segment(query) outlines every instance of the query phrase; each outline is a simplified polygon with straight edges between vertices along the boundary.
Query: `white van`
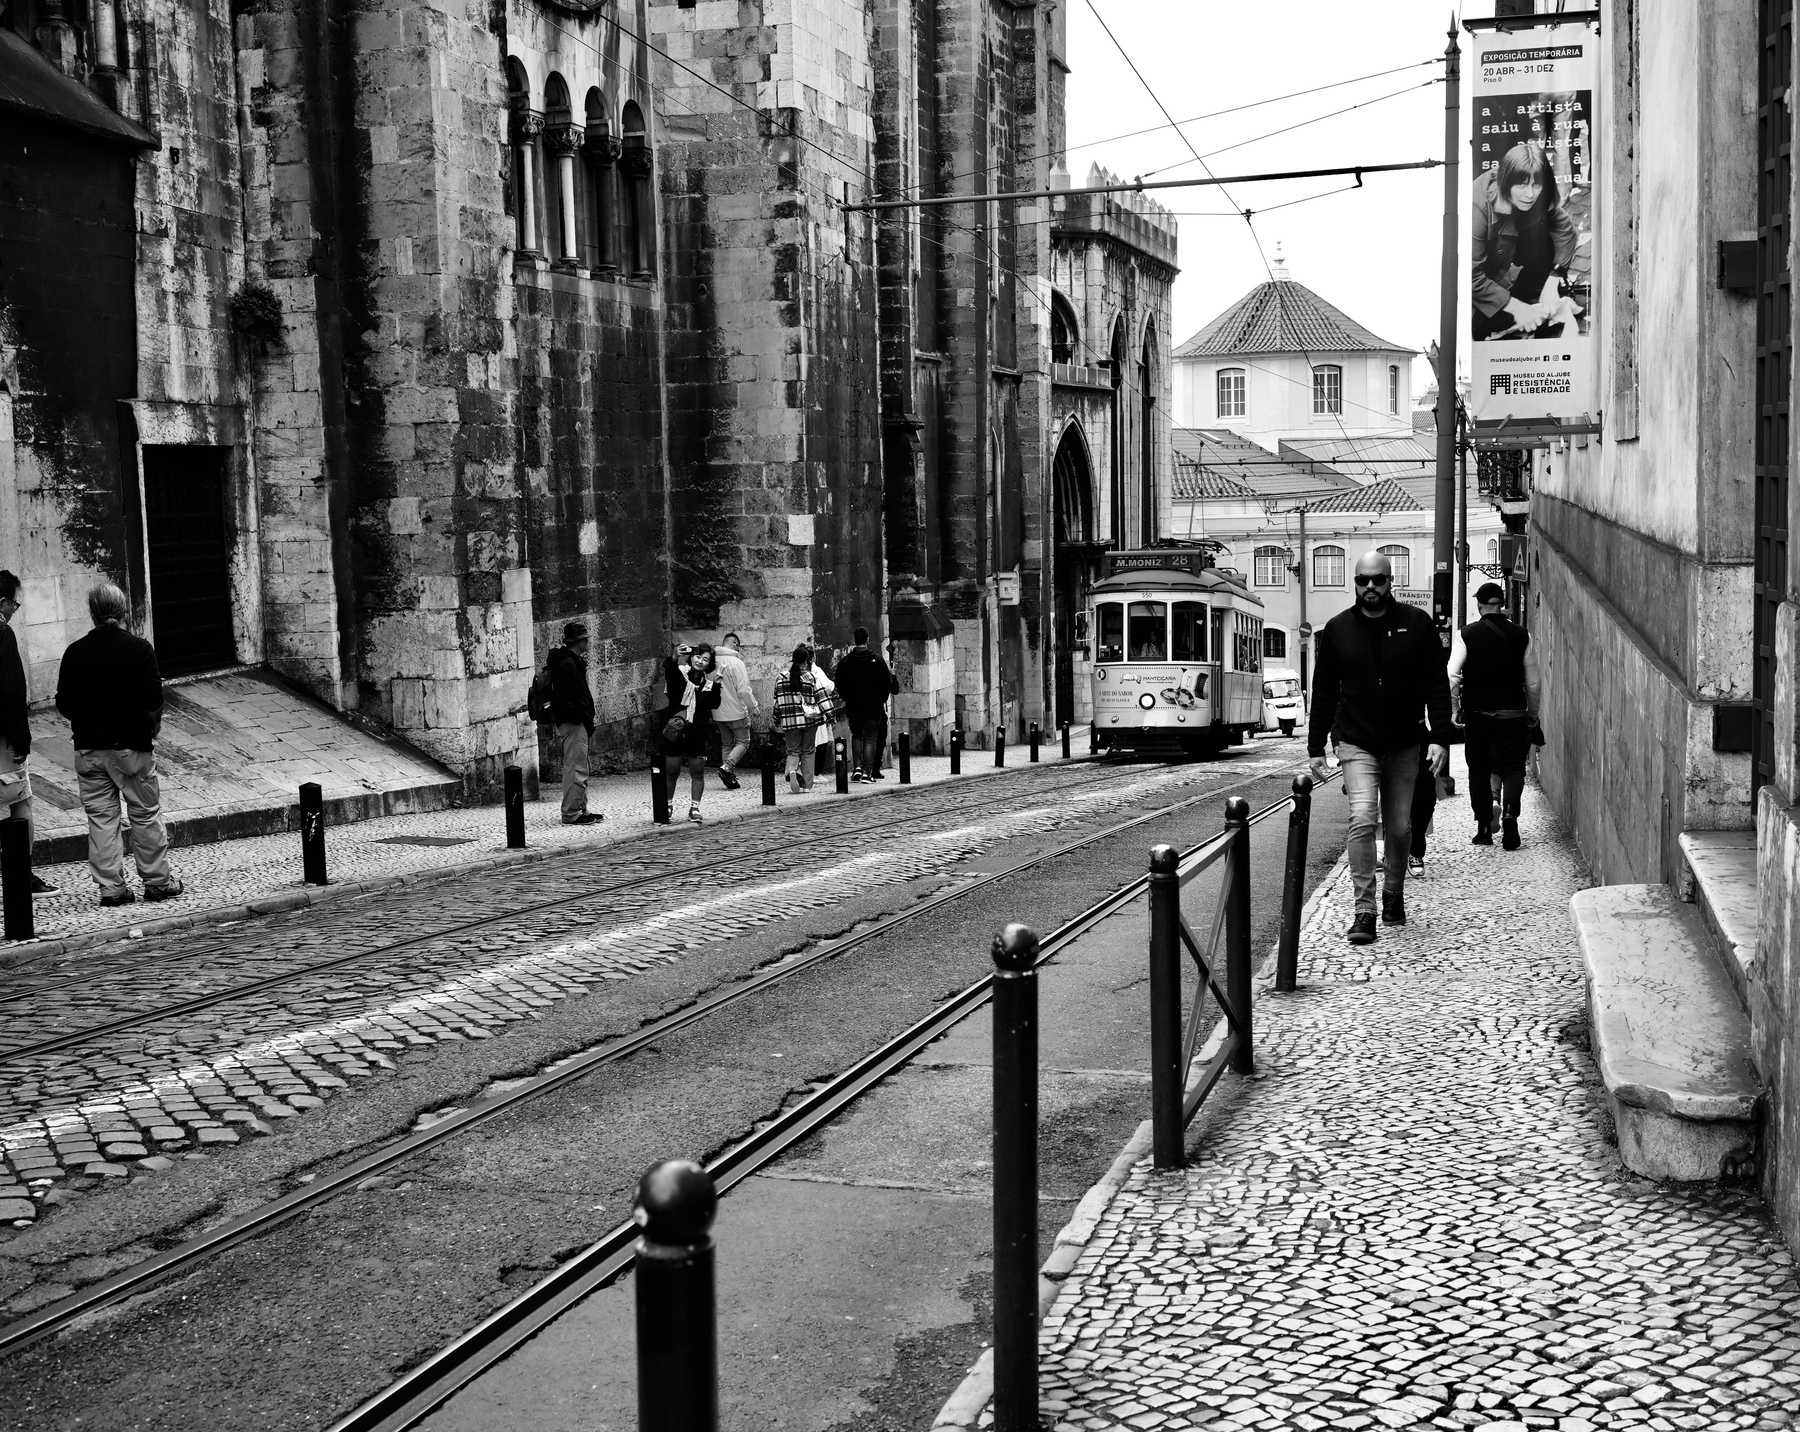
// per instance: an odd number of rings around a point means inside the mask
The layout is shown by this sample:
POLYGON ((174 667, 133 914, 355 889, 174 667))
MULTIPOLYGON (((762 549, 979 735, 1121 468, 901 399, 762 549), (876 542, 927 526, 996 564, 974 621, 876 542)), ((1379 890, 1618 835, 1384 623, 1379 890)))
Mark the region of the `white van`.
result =
POLYGON ((1282 736, 1291 736, 1305 713, 1298 672, 1293 669, 1275 666, 1265 666, 1263 673, 1263 715, 1262 730, 1279 730, 1282 736))

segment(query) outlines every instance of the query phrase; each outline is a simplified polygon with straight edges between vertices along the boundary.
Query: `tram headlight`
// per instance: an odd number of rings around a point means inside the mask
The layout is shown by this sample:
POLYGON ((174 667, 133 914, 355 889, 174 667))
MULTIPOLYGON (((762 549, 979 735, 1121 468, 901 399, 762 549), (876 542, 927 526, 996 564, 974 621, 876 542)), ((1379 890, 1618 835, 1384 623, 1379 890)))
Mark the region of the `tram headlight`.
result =
POLYGON ((1146 710, 1154 709, 1156 703, 1156 699, 1155 695, 1149 692, 1143 692, 1138 699, 1138 703, 1140 707, 1146 710))

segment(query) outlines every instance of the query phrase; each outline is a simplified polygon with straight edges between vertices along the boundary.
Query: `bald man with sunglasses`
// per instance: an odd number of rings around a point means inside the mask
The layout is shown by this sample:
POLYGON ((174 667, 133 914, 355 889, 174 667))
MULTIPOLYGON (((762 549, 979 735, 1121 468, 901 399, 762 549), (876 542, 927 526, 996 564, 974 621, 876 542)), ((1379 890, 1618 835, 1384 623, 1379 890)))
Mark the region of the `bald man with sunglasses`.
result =
POLYGON ((1404 886, 1410 842, 1412 797, 1423 764, 1434 778, 1447 766, 1451 708, 1445 649, 1428 613, 1393 598, 1391 563, 1379 552, 1367 552, 1355 565, 1355 604, 1326 623, 1316 642, 1308 747, 1315 781, 1327 775, 1326 739, 1336 743, 1349 803, 1348 857, 1355 897, 1355 915, 1345 934, 1352 945, 1376 940, 1376 829, 1378 816, 1384 828, 1381 922, 1390 925, 1405 925, 1404 886), (1429 717, 1429 748, 1420 761, 1428 730, 1421 716, 1429 717))

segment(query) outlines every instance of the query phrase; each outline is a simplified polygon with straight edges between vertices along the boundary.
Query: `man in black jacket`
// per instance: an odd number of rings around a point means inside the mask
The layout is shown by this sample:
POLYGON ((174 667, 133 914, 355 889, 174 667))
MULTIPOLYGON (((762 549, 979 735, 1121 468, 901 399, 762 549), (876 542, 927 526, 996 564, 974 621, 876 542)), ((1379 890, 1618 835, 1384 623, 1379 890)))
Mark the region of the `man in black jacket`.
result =
POLYGON ((601 822, 602 815, 587 812, 587 785, 590 769, 589 742, 595 725, 595 706, 588 682, 587 659, 589 644, 587 629, 582 622, 568 622, 563 629, 563 646, 551 649, 547 661, 551 690, 551 714, 562 759, 562 785, 561 818, 564 825, 581 825, 601 822))
POLYGON ((1475 593, 1481 619, 1462 628, 1453 643, 1447 670, 1453 694, 1461 706, 1465 727, 1470 801, 1478 824, 1473 844, 1492 846, 1494 777, 1503 790, 1502 847, 1512 851, 1520 846, 1518 823, 1527 756, 1538 720, 1540 680, 1528 633, 1504 615, 1505 589, 1490 581, 1475 593))
MULTIPOLYGON (((12 571, 0 569, 0 802, 16 790, 19 798, 0 804, 0 818, 24 819, 32 840, 34 829, 28 760, 32 741, 29 720, 29 693, 16 635, 11 628, 11 620, 20 609, 21 581, 12 571)), ((57 888, 33 873, 31 881, 33 895, 57 894, 57 888)))
POLYGON ((1425 763, 1433 777, 1445 769, 1451 713, 1444 648, 1426 612, 1393 599, 1391 563, 1377 551, 1361 557, 1355 568, 1356 597, 1353 607, 1328 621, 1318 639, 1309 726, 1309 750, 1315 779, 1322 780, 1328 771, 1325 753, 1327 736, 1336 743, 1349 803, 1348 854, 1355 895, 1355 916, 1346 933, 1352 944, 1368 944, 1376 938, 1375 833, 1379 809, 1384 828, 1382 918, 1387 925, 1405 924, 1404 891, 1414 784, 1421 774, 1421 744, 1428 739, 1419 714, 1428 714, 1430 731, 1425 763))
POLYGON ((845 714, 852 734, 854 779, 860 782, 880 780, 884 714, 887 701, 899 688, 886 662, 870 648, 867 628, 857 627, 853 634, 855 646, 839 660, 832 678, 845 702, 845 714))
POLYGON ((129 824, 129 840, 147 900, 156 901, 180 895, 184 888, 169 867, 166 833, 160 819, 160 795, 152 744, 162 722, 163 694, 153 645, 125 629, 129 604, 119 587, 106 582, 91 590, 87 602, 95 628, 66 648, 60 666, 56 707, 71 723, 79 790, 88 823, 89 865, 105 906, 132 904, 136 897, 125 882, 121 844, 121 801, 129 824))

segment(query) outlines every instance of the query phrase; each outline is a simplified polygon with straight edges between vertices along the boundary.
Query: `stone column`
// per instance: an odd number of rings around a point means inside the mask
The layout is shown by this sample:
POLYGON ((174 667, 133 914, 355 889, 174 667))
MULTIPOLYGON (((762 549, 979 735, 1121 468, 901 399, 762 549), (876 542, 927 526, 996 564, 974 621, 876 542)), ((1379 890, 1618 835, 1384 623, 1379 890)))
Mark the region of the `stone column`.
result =
POLYGON ((581 147, 583 135, 582 127, 571 123, 550 127, 546 133, 546 140, 556 162, 558 178, 559 241, 556 252, 559 262, 573 266, 580 260, 575 199, 576 189, 575 156, 581 147))
POLYGON ((621 151, 620 167, 632 186, 635 247, 631 268, 634 277, 647 278, 653 275, 654 233, 654 212, 649 189, 653 165, 652 153, 640 136, 634 136, 636 142, 627 142, 621 151))
POLYGON ((618 267, 613 231, 615 222, 613 189, 615 166, 621 152, 621 141, 610 133, 590 129, 586 135, 584 150, 588 158, 595 200, 593 212, 597 238, 596 272, 609 275, 616 273, 618 267))
POLYGON ((543 129, 542 117, 528 113, 515 113, 512 122, 515 166, 518 177, 516 200, 519 206, 519 246, 522 251, 536 254, 539 250, 535 166, 537 137, 543 129))

